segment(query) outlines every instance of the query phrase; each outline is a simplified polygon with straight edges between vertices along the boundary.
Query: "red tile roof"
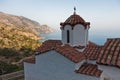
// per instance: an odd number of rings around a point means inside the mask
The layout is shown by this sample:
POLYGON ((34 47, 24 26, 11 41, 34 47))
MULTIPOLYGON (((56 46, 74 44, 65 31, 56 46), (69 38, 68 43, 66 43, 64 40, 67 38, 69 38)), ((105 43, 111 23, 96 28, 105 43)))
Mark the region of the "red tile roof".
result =
POLYGON ((25 62, 35 64, 35 58, 28 58, 23 61, 25 62))
POLYGON ((98 57, 97 62, 98 63, 109 65, 117 66, 120 67, 120 38, 116 38, 114 39, 107 39, 107 41, 103 47, 102 48, 100 52, 98 57))
MULTIPOLYGON (((39 52, 35 55, 40 54, 51 50, 55 50, 61 54, 65 56, 74 62, 78 62, 84 58, 85 58, 85 54, 87 58, 91 60, 96 60, 98 51, 100 50, 100 46, 99 46, 96 44, 92 42, 89 42, 89 43, 86 48, 83 52, 80 52, 75 49, 76 47, 73 48, 71 46, 67 45, 61 46, 61 44, 62 44, 60 40, 48 40, 46 41, 35 51, 39 52)), ((81 46, 78 46, 77 48, 80 47, 81 49, 81 46)), ((84 47, 85 48, 83 45, 82 48, 84 47)))
POLYGON ((73 27, 77 24, 81 24, 84 25, 85 29, 87 25, 90 25, 90 22, 85 22, 85 20, 81 17, 78 15, 74 13, 74 14, 69 17, 64 23, 60 23, 61 27, 62 25, 61 29, 64 29, 64 26, 67 25, 71 25, 73 29, 73 27))
POLYGON ((45 41, 36 51, 38 52, 36 55, 52 50, 56 50, 58 52, 72 61, 76 63, 84 59, 86 57, 84 55, 75 49, 68 45, 66 45, 62 46, 62 44, 60 40, 49 40, 45 41))
POLYGON ((56 50, 56 51, 69 59, 74 62, 77 63, 84 59, 85 59, 85 58, 84 54, 81 53, 77 50, 66 44, 67 45, 57 47, 56 50))
POLYGON ((98 56, 98 52, 99 52, 101 48, 102 47, 90 41, 89 42, 87 46, 83 52, 87 58, 88 59, 92 60, 96 60, 98 56))
POLYGON ((100 77, 100 76, 102 72, 102 70, 98 69, 98 68, 97 64, 85 63, 83 63, 79 69, 74 71, 77 73, 84 74, 92 76, 100 77))
MULTIPOLYGON (((90 41, 89 40, 87 47, 93 47, 97 47, 100 46, 96 44, 90 41)), ((83 49, 86 48, 86 46, 82 46, 78 45, 79 46, 74 46, 73 48, 83 49)))
POLYGON ((100 46, 99 45, 93 42, 89 41, 87 46, 94 47, 100 46))
POLYGON ((43 43, 36 51, 36 53, 37 51, 39 55, 40 54, 48 51, 53 50, 58 46, 62 45, 61 41, 59 40, 48 40, 44 42, 43 43))
POLYGON ((98 56, 99 51, 101 50, 101 46, 87 46, 83 52, 87 58, 88 59, 92 60, 96 60, 98 56))

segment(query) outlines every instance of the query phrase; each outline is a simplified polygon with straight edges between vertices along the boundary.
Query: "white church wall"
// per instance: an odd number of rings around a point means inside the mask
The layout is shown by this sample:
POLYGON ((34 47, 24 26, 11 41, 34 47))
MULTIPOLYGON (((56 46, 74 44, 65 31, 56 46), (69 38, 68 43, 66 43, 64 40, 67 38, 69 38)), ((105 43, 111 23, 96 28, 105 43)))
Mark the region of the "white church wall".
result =
POLYGON ((83 25, 78 24, 77 26, 76 24, 73 30, 73 45, 78 46, 76 45, 86 46, 86 40, 87 34, 86 36, 87 32, 87 28, 86 30, 83 25))
POLYGON ((86 49, 84 48, 82 49, 74 48, 80 52, 82 52, 86 49))
POLYGON ((35 64, 24 62, 24 77, 25 79, 23 80, 34 80, 34 74, 36 74, 35 68, 35 64))
POLYGON ((75 71, 74 73, 75 67, 75 63, 71 61, 65 57, 55 51, 50 51, 45 53, 44 53, 36 56, 36 64, 34 64, 34 66, 28 63, 25 63, 25 73, 27 73, 25 80, 99 80, 99 78, 94 77, 86 75, 76 73, 75 71))
POLYGON ((69 30, 70 34, 70 43, 69 43, 71 46, 73 42, 73 36, 72 27, 70 25, 66 25, 62 31, 62 43, 64 44, 68 44, 67 42, 67 30, 69 30))
POLYGON ((104 80, 104 78, 108 79, 109 80, 120 80, 120 72, 119 68, 111 66, 99 65, 98 68, 102 70, 103 70, 103 72, 100 78, 102 78, 99 80, 104 80))
POLYGON ((111 80, 113 79, 109 76, 103 71, 100 77, 100 80, 111 80))
POLYGON ((82 60, 81 62, 75 64, 75 70, 78 70, 85 61, 86 60, 82 60))
POLYGON ((86 44, 90 43, 88 42, 89 40, 89 30, 90 26, 87 26, 86 31, 86 44))

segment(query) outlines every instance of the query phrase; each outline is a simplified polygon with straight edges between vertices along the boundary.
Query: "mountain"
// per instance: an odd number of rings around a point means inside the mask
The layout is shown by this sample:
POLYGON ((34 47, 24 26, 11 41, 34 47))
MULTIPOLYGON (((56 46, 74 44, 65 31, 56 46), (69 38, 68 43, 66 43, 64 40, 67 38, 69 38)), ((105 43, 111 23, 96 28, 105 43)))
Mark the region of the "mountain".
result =
POLYGON ((17 64, 19 61, 25 57, 32 55, 33 51, 41 45, 41 42, 40 44, 39 39, 43 38, 39 36, 36 33, 29 28, 27 27, 18 27, 11 25, 5 25, 7 24, 0 23, 0 75, 3 74, 9 73, 12 72, 19 70, 20 70, 20 66, 21 68, 23 67, 19 65, 23 64, 21 63, 17 64), (3 72, 4 70, 5 72, 5 73, 3 72))
POLYGON ((49 33, 53 31, 54 30, 46 25, 41 25, 37 22, 32 20, 25 17, 13 15, 12 14, 8 14, 1 12, 0 13, 0 48, 15 48, 16 50, 20 50, 22 48, 29 49, 33 50, 38 47, 40 43, 38 42, 39 40, 45 38, 42 36, 40 36, 40 33, 49 33))
POLYGON ((0 24, 0 49, 5 48, 13 48, 17 50, 19 50, 24 47, 24 48, 33 50, 38 47, 40 43, 37 41, 43 37, 38 36, 35 32, 34 32, 30 29, 26 27, 19 27, 8 25, 1 23, 0 24))
POLYGON ((21 61, 23 59, 29 56, 34 55, 34 53, 33 55, 35 49, 39 47, 41 45, 41 41, 40 43, 39 40, 44 38, 44 37, 39 35, 42 33, 48 33, 53 32, 53 29, 49 27, 46 25, 41 25, 37 22, 22 16, 19 16, 8 14, 1 12, 0 13, 0 75, 3 74, 9 73, 12 72, 23 69, 23 67, 21 61))
POLYGON ((37 22, 22 16, 18 16, 14 15, 1 12, 0 13, 0 23, 5 24, 10 26, 23 27, 28 27, 34 31, 40 33, 49 33, 54 31, 54 30, 46 25, 41 25, 37 22))

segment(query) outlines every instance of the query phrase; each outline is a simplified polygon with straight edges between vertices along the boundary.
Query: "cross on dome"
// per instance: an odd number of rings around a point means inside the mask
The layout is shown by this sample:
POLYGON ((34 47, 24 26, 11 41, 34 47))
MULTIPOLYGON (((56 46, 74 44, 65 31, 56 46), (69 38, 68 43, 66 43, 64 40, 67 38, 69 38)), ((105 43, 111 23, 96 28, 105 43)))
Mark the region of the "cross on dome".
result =
POLYGON ((60 23, 61 27, 61 29, 65 29, 63 28, 67 25, 70 25, 72 28, 73 29, 75 25, 80 24, 84 25, 82 26, 85 27, 86 30, 87 26, 91 25, 90 24, 90 22, 86 22, 82 17, 76 14, 76 7, 73 8, 74 10, 73 16, 72 14, 69 18, 68 17, 65 21, 65 22, 60 23))
POLYGON ((74 14, 76 14, 76 7, 74 5, 74 14))

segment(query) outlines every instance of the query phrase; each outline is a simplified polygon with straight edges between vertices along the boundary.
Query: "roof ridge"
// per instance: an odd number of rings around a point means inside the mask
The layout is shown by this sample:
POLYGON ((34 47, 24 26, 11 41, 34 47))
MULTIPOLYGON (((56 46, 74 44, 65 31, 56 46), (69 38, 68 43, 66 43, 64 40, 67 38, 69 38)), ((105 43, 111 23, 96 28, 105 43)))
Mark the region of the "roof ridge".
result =
POLYGON ((65 44, 67 45, 60 46, 56 48, 57 53, 58 52, 72 61, 76 63, 80 62, 81 60, 85 59, 85 58, 84 54, 83 54, 69 45, 70 44, 65 44))

